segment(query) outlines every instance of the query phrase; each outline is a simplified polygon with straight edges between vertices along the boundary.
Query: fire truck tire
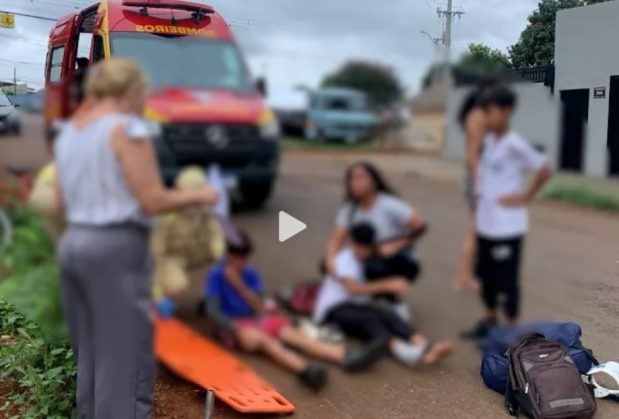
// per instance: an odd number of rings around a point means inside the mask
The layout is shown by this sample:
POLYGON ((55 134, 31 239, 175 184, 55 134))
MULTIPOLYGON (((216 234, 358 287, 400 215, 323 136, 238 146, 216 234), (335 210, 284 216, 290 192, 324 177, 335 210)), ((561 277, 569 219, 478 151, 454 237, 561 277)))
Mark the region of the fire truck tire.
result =
POLYGON ((270 180, 257 183, 252 183, 241 185, 241 192, 243 204, 244 204, 250 208, 259 208, 263 206, 270 197, 272 193, 274 184, 274 180, 270 180))

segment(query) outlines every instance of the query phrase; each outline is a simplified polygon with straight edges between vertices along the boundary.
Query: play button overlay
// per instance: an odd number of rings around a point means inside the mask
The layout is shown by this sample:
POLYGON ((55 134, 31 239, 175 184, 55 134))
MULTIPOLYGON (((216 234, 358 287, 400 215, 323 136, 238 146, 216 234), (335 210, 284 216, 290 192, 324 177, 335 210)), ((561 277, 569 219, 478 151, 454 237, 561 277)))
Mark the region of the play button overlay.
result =
POLYGON ((307 229, 307 225, 294 217, 283 211, 279 211, 279 240, 281 244, 286 241, 307 229))

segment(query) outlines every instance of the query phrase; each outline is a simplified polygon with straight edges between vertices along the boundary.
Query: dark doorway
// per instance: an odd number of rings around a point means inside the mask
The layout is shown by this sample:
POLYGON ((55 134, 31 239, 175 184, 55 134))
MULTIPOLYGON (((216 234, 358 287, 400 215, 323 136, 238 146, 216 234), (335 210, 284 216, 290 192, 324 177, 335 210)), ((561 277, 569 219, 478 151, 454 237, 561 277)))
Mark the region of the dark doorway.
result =
POLYGON ((589 110, 589 101, 590 89, 578 89, 576 90, 565 90, 561 92, 561 99, 563 108, 561 157, 560 166, 562 170, 582 172, 585 131, 589 110))
POLYGON ((609 172, 611 176, 619 176, 619 76, 611 76, 610 81, 609 106, 608 129, 608 137, 607 141, 609 153, 609 172))

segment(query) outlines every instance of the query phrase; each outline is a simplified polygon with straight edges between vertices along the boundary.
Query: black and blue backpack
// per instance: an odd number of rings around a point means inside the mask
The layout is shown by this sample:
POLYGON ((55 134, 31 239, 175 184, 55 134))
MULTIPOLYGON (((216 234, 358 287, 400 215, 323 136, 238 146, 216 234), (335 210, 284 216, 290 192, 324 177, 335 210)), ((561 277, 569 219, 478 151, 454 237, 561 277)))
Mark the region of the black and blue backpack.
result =
POLYGON ((576 323, 537 323, 525 326, 505 327, 493 329, 485 340, 481 342, 480 347, 483 352, 480 373, 485 385, 489 388, 501 394, 505 394, 507 386, 509 373, 509 364, 507 356, 507 352, 510 346, 523 336, 533 333, 538 333, 559 344, 567 351, 581 374, 585 374, 590 371, 592 367, 598 364, 591 350, 583 346, 581 339, 582 328, 576 323))

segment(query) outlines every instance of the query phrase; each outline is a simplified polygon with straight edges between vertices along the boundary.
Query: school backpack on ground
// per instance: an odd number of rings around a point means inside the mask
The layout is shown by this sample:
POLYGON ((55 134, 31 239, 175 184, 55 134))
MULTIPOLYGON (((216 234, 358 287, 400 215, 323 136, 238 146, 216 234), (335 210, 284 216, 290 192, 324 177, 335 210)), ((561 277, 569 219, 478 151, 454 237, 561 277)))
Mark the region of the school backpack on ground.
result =
POLYGON ((583 346, 581 342, 581 327, 575 323, 537 323, 529 325, 509 327, 494 328, 480 346, 483 352, 480 373, 485 384, 489 388, 501 394, 505 393, 508 380, 508 367, 507 352, 510 346, 525 334, 537 333, 541 334, 563 346, 574 362, 581 374, 586 374, 593 366, 598 364, 591 350, 583 346))
POLYGON ((308 317, 311 316, 320 291, 321 283, 317 281, 308 282, 294 285, 289 285, 282 288, 276 293, 276 299, 281 305, 295 314, 308 317))
POLYGON ((523 337, 508 350, 509 377, 505 397, 505 404, 512 417, 522 413, 533 419, 589 419, 593 417, 597 407, 592 388, 584 382, 583 377, 575 365, 568 353, 562 345, 538 333, 534 333, 523 337))

